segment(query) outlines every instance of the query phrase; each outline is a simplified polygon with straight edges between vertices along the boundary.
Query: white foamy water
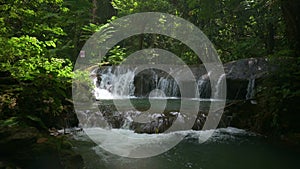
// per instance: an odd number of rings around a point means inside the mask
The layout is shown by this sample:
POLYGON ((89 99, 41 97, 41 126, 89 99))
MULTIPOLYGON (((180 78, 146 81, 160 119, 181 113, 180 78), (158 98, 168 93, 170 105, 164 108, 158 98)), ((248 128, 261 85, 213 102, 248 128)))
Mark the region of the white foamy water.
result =
POLYGON ((97 100, 112 99, 114 98, 112 94, 113 93, 111 93, 107 90, 98 88, 94 88, 95 92, 94 90, 95 97, 97 100))
MULTIPOLYGON (((213 130, 199 131, 192 130, 178 131, 169 133, 153 134, 142 134, 134 133, 134 131, 125 129, 114 129, 92 128, 87 128, 83 130, 98 146, 94 147, 95 151, 103 153, 98 149, 100 148, 117 155, 125 157, 138 158, 142 158, 154 156, 161 154, 166 152, 178 144, 183 138, 190 139, 198 139, 199 144, 204 142, 208 140, 211 141, 216 142, 224 140, 233 139, 235 135, 249 135, 252 133, 249 133, 244 130, 233 128, 225 128, 213 130)), ((81 139, 78 136, 77 139, 81 139)))
POLYGON ((92 128, 84 129, 85 133, 98 145, 105 150, 117 155, 126 157, 137 158, 142 158, 154 156, 158 155, 167 151, 173 147, 181 141, 184 135, 176 133, 177 132, 166 134, 137 134, 130 130, 122 129, 114 129, 92 128))
MULTIPOLYGON (((96 99, 98 100, 111 99, 116 98, 129 97, 134 96, 135 86, 133 85, 134 75, 135 77, 134 70, 126 69, 123 70, 121 67, 117 67, 117 71, 116 69, 115 72, 112 72, 112 68, 110 67, 109 67, 106 73, 101 73, 101 76, 100 81, 97 76, 93 76, 94 90, 94 94, 96 99)), ((96 68, 91 74, 96 74, 94 73, 98 70, 96 68)))
MULTIPOLYGON (((261 169, 265 169, 270 168, 274 169, 291 168, 299 168, 299 151, 295 149, 293 151, 290 147, 284 148, 284 145, 278 145, 270 144, 270 140, 258 135, 239 129, 230 127, 228 128, 222 128, 210 131, 192 131, 194 130, 179 131, 175 134, 186 135, 180 143, 170 150, 160 155, 154 157, 141 159, 121 157, 104 150, 101 146, 95 146, 86 135, 80 136, 76 136, 80 141, 76 141, 75 148, 82 156, 84 160, 86 169, 216 169, 221 168, 250 169, 254 168, 261 169), (199 144, 199 137, 209 132, 213 132, 212 136, 203 144, 199 144)), ((141 134, 137 134, 130 131, 115 129, 117 130, 109 130, 106 132, 113 132, 134 137, 158 137, 157 135, 141 134)), ((122 147, 124 151, 129 148, 126 146, 126 142, 122 141, 118 142, 113 137, 106 140, 112 140, 111 146, 118 148, 122 147)), ((160 137, 166 137, 175 133, 168 133, 170 134, 161 134, 160 137)))

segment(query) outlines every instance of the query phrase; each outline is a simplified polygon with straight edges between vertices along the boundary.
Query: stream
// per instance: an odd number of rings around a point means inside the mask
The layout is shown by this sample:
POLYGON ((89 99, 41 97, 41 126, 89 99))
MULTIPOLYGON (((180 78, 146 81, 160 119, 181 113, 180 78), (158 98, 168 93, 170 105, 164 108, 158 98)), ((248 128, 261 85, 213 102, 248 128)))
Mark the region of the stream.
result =
MULTIPOLYGON (((184 104, 180 104, 182 100, 178 87, 173 79, 151 70, 146 74, 147 80, 140 77, 135 77, 134 70, 122 70, 118 69, 114 71, 110 67, 97 73, 98 69, 94 71, 93 81, 95 86, 94 93, 96 100, 93 106, 88 109, 81 107, 76 112, 83 130, 74 135, 73 143, 74 149, 83 157, 86 169, 294 169, 299 168, 299 151, 281 143, 275 143, 268 138, 248 131, 232 127, 229 123, 222 128, 213 129, 214 127, 203 130, 201 125, 209 119, 207 113, 211 104, 223 106, 224 100, 210 99, 214 95, 219 95, 219 90, 226 90, 221 88, 226 75, 222 75, 216 83, 214 94, 209 90, 210 86, 207 78, 209 74, 199 76, 196 83, 200 98, 186 98, 184 104), (163 132, 178 120, 183 125, 191 122, 189 115, 185 116, 181 108, 188 112, 191 106, 191 113, 197 105, 204 118, 196 114, 192 122, 199 121, 198 130, 191 130, 192 126, 169 132, 163 132), (143 115, 148 110, 148 125, 133 124, 134 118, 143 115), (175 143, 170 147, 164 147, 167 141, 175 143), (117 103, 118 109, 112 108, 117 103), (165 118, 170 121, 167 125, 165 118), (151 156, 144 155, 151 152, 151 156), (132 151, 136 155, 131 155, 132 151)), ((254 94, 255 80, 250 79, 248 85, 243 88, 241 99, 253 99, 254 94)), ((213 111, 212 118, 222 115, 213 111)), ((219 123, 219 118, 215 121, 219 123)), ((218 106, 214 107, 218 110, 218 106)))
MULTIPOLYGON (((283 145, 279 144, 270 143, 268 139, 262 136, 239 129, 230 127, 215 129, 212 137, 207 141, 201 144, 198 139, 199 135, 205 133, 205 131, 195 131, 191 130, 187 131, 182 131, 182 134, 187 134, 187 136, 177 145, 168 151, 162 154, 148 158, 127 158, 112 154, 98 146, 90 140, 88 136, 83 133, 76 135, 74 140, 75 150, 81 154, 84 160, 86 169, 255 169, 295 169, 299 167, 299 151, 295 150, 283 145)), ((113 132, 122 133, 131 136, 137 135, 135 133, 122 129, 114 129, 105 132, 113 132)), ((123 142, 118 142, 118 147, 126 147, 123 142)), ((148 134, 143 134, 143 137, 147 137, 148 134)), ((93 130, 99 131, 99 129, 95 128, 93 130)), ((113 143, 113 138, 111 138, 113 143)))

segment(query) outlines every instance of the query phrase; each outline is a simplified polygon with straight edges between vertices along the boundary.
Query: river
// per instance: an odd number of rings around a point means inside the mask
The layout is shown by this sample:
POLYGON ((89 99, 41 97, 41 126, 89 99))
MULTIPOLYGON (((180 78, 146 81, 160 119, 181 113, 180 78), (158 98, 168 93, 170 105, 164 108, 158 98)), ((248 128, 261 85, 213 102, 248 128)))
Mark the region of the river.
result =
MULTIPOLYGON (((84 159, 86 169, 295 169, 299 167, 299 150, 291 149, 285 145, 272 143, 267 137, 262 136, 236 128, 229 127, 214 130, 212 137, 204 143, 199 143, 199 135, 206 131, 195 131, 191 130, 187 131, 182 131, 182 133, 187 135, 180 143, 168 151, 156 156, 145 158, 127 158, 112 154, 92 142, 86 134, 82 133, 76 135, 74 140, 75 150, 81 154, 84 159)), ((122 132, 132 136, 136 134, 123 129, 113 129, 107 132, 122 132)), ((142 134, 146 137, 147 137, 147 134, 142 134)), ((120 142, 116 144, 124 144, 120 142)))
MULTIPOLYGON (((226 100, 221 100, 209 99, 209 96, 201 97, 207 87, 202 75, 197 82, 201 99, 197 99, 191 98, 187 99, 178 98, 177 88, 173 86, 173 81, 164 77, 158 78, 158 74, 154 72, 152 78, 153 83, 147 91, 144 91, 146 84, 134 82, 134 74, 132 70, 127 70, 127 73, 119 74, 113 71, 109 68, 101 72, 101 80, 94 78, 95 90, 95 99, 101 100, 88 109, 78 105, 77 115, 84 130, 74 136, 73 144, 76 151, 81 154, 84 160, 86 169, 294 169, 299 168, 299 151, 281 143, 275 143, 268 138, 264 136, 244 130, 231 127, 212 129, 216 127, 207 127, 211 130, 191 130, 192 126, 186 130, 177 130, 166 133, 155 134, 139 134, 130 129, 126 124, 131 123, 133 118, 141 115, 147 111, 152 113, 168 115, 168 113, 177 112, 176 119, 183 121, 183 127, 189 117, 179 116, 181 112, 194 112, 194 108, 198 108, 202 112, 208 112, 209 107, 215 107, 215 111, 212 111, 211 117, 215 118, 220 107, 224 106, 226 100), (165 139, 171 142, 174 135, 179 136, 181 139, 172 146, 164 149, 165 139), (150 97, 142 98, 134 91, 138 89, 143 90, 138 94, 148 93, 150 97), (139 158, 152 150, 155 151, 151 157, 139 158), (125 153, 136 151, 137 156, 131 156, 125 153), (130 91, 125 93, 125 101, 121 99, 125 89, 130 91), (110 124, 100 128, 107 119, 110 124), (139 113, 131 114, 127 112, 132 110, 139 113), (209 135, 209 140, 203 141, 204 137, 209 135), (118 110, 110 108, 116 105, 118 106, 118 110), (143 84, 139 86, 134 86, 134 84, 143 84), (97 106, 101 107, 100 112, 97 106), (119 82, 123 79, 124 83, 119 82), (162 149, 159 151, 160 144, 162 149), (129 156, 137 158, 128 158, 129 156), (145 149, 141 148, 146 145, 145 149), (112 125, 115 123, 120 125, 112 125)), ((254 85, 255 81, 249 81, 245 98, 252 99, 254 85)), ((218 94, 218 90, 222 83, 222 78, 219 78, 216 88, 215 94, 218 94)), ((156 116, 151 120, 158 121, 161 117, 156 116)), ((206 121, 211 118, 204 113, 206 121)), ((219 122, 219 117, 215 122, 219 122)), ((156 129, 151 132, 156 133, 156 129)), ((153 127, 159 126, 159 121, 156 126, 153 127)))

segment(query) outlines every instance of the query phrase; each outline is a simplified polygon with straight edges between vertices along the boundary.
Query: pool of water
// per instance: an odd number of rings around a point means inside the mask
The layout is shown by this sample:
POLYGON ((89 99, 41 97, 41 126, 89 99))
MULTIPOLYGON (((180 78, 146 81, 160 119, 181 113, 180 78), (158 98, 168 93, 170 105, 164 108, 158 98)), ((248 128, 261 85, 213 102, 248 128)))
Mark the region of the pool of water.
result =
MULTIPOLYGON (((74 149, 81 154, 84 159, 86 169, 220 169, 294 169, 299 168, 300 150, 290 148, 285 145, 271 143, 265 137, 236 128, 229 127, 214 130, 212 136, 205 143, 199 143, 199 136, 207 131, 195 131, 191 130, 185 131, 179 131, 186 136, 182 141, 170 150, 156 156, 145 158, 128 158, 115 155, 105 150, 91 141, 87 135, 83 133, 74 136, 74 149)), ((133 136, 135 135, 135 133, 122 129, 115 129, 107 132, 123 132, 133 136)), ((114 144, 122 144, 124 143, 120 142, 114 144)), ((142 136, 147 137, 147 133, 142 136)), ((120 147, 119 145, 115 147, 120 147)))
MULTIPOLYGON (((118 104, 118 107, 123 110, 130 110, 133 108, 142 111, 148 110, 151 106, 151 105, 155 105, 155 107, 159 107, 164 106, 164 110, 167 111, 176 111, 180 110, 181 104, 181 103, 183 99, 174 97, 169 97, 167 98, 128 98, 128 100, 131 104, 131 105, 126 102, 124 102, 124 98, 114 99, 107 99, 98 101, 97 104, 102 106, 106 106, 118 104)), ((222 100, 201 99, 198 99, 188 98, 184 103, 187 107, 195 105, 198 105, 200 111, 208 111, 210 106, 212 102, 216 104, 217 102, 221 103, 222 100)))

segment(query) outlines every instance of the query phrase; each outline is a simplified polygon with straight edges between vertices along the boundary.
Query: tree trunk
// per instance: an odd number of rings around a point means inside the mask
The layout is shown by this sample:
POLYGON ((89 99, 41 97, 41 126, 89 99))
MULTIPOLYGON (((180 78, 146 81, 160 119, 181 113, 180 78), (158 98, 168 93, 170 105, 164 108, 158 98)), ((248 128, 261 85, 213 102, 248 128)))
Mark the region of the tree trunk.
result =
POLYGON ((95 20, 94 23, 106 23, 109 18, 110 20, 112 16, 116 16, 117 15, 117 11, 113 8, 112 3, 111 5, 112 0, 93 0, 93 3, 96 8, 94 12, 93 10, 93 16, 95 16, 95 20))
POLYGON ((96 23, 97 15, 97 0, 93 0, 92 16, 92 23, 96 23))
POLYGON ((274 50, 275 42, 274 35, 275 37, 275 32, 274 25, 271 23, 270 23, 266 26, 268 26, 268 33, 267 46, 267 50, 268 54, 273 54, 274 50))
POLYGON ((139 48, 141 51, 144 47, 143 48, 144 38, 144 34, 139 35, 140 38, 139 43, 139 48))
POLYGON ((300 27, 300 14, 298 10, 300 9, 300 1, 298 0, 281 0, 281 4, 282 8, 283 16, 285 20, 286 26, 286 30, 287 34, 291 47, 291 49, 295 51, 295 56, 299 57, 300 55, 300 31, 299 33, 300 27))

